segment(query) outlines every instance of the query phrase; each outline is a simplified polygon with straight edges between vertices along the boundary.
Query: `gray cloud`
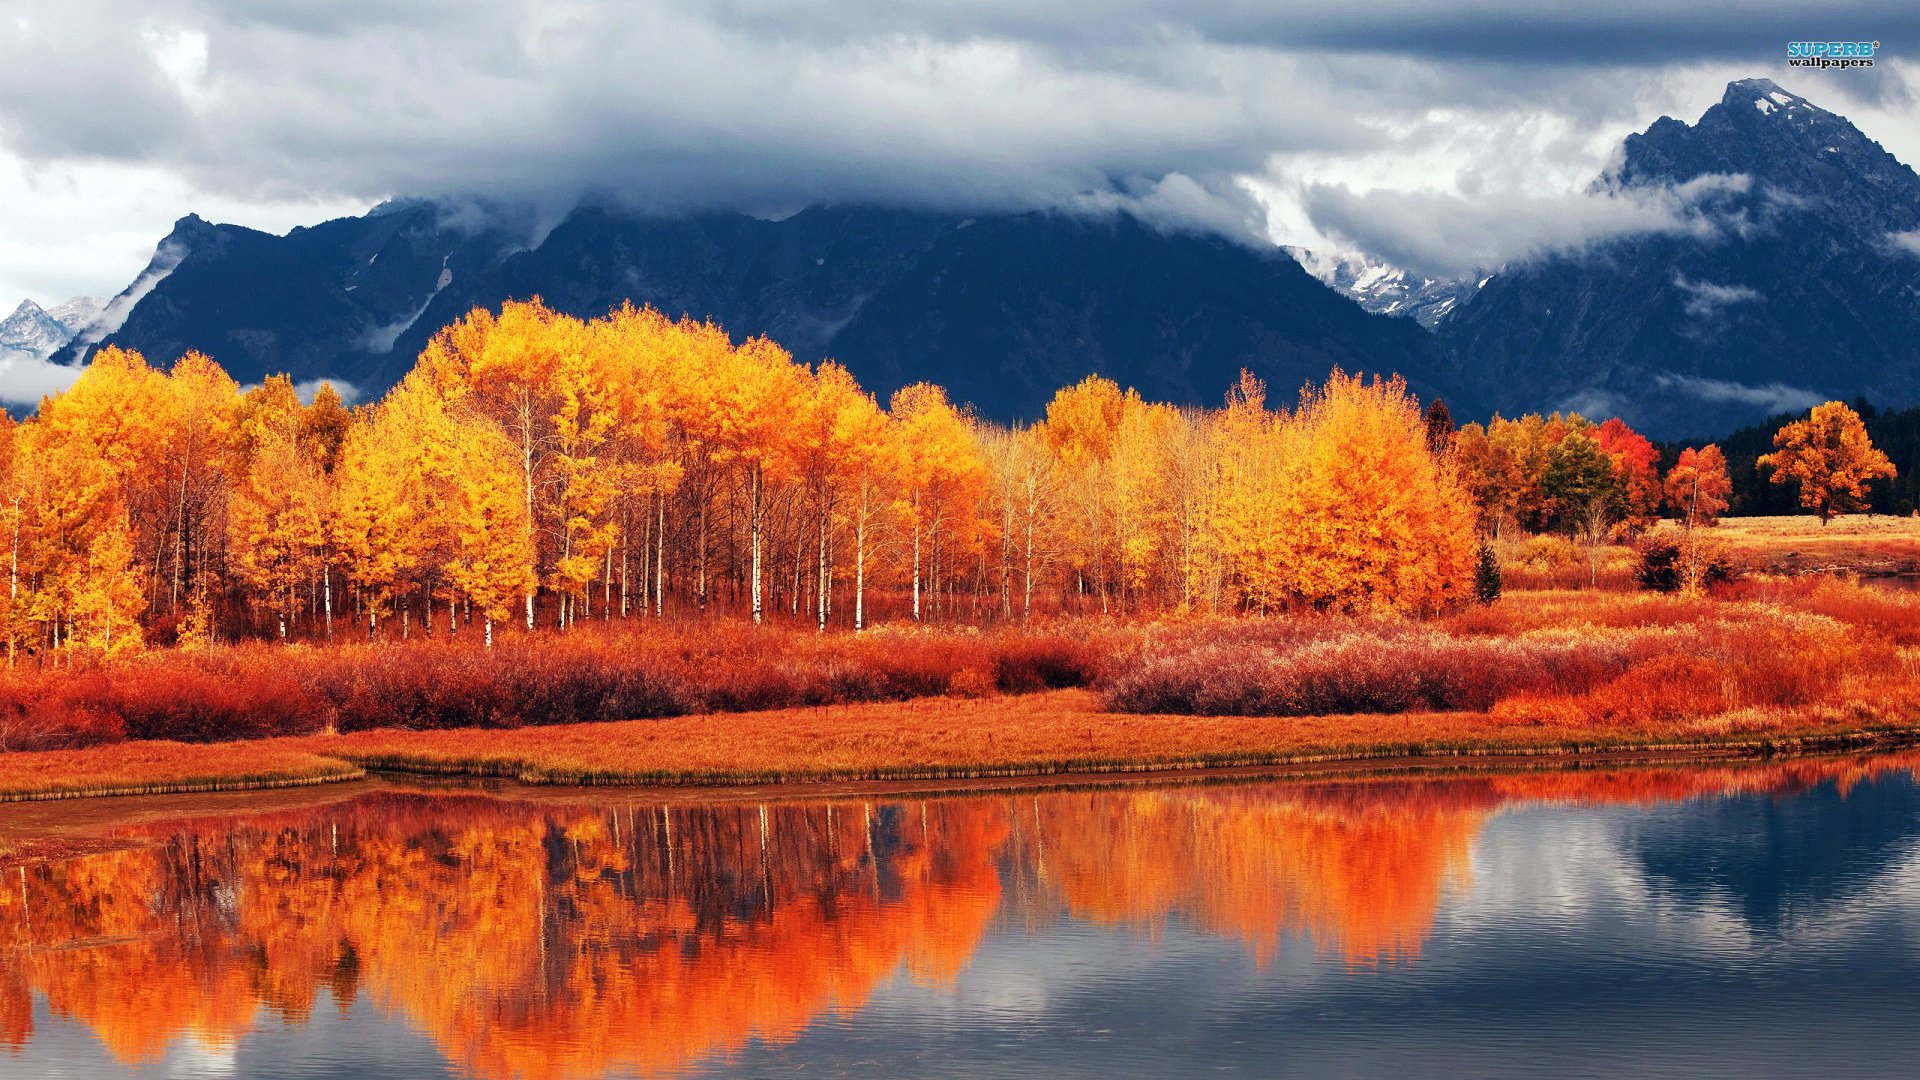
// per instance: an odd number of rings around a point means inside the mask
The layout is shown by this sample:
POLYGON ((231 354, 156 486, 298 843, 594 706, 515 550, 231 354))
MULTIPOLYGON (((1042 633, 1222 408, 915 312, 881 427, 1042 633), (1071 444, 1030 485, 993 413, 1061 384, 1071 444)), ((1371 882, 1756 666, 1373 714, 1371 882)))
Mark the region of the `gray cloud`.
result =
POLYGON ((1549 252, 1574 249, 1605 239, 1648 233, 1687 233, 1710 237, 1730 224, 1714 212, 1718 196, 1747 189, 1745 176, 1704 177, 1673 189, 1600 189, 1555 198, 1509 193, 1471 197, 1439 192, 1380 190, 1359 194, 1341 185, 1309 185, 1302 196, 1306 212, 1318 228, 1402 268, 1436 277, 1460 277, 1549 252))
POLYGON ((1825 396, 1813 390, 1789 386, 1778 382, 1755 385, 1684 375, 1665 374, 1656 376, 1655 381, 1660 388, 1677 392, 1711 403, 1731 403, 1761 407, 1771 414, 1801 411, 1828 400, 1825 396))
POLYGON ((951 202, 1055 204, 1089 191, 1116 193, 1178 173, 1194 178, 1258 171, 1273 152, 1352 149, 1379 137, 1354 117, 1448 103, 1473 107, 1546 106, 1618 115, 1630 101, 1541 76, 1540 69, 1655 66, 1727 56, 1776 61, 1789 29, 1820 23, 1819 8, 1882 37, 1920 28, 1920 11, 1896 2, 1787 4, 1771 0, 1687 15, 1650 0, 1553 8, 1512 0, 1453 8, 1407 3, 1367 5, 994 0, 824 3, 759 0, 329 2, 325 0, 80 0, 54 5, 2 0, 18 33, 0 35, 0 134, 24 158, 160 162, 208 187, 269 197, 461 193, 522 194, 583 185, 622 189, 659 204, 767 205, 882 197, 951 202))
POLYGON ((1695 318, 1710 319, 1731 305, 1761 301, 1761 293, 1749 287, 1693 281, 1682 275, 1675 275, 1673 284, 1689 296, 1683 308, 1687 314, 1695 318))
POLYGON ((31 408, 37 406, 44 396, 62 391, 78 378, 81 369, 53 363, 31 354, 8 350, 0 350, 0 406, 12 408, 31 408))
MULTIPOLYGON (((269 206, 283 228, 291 206, 373 202, 400 194, 531 202, 545 220, 592 192, 663 212, 717 207, 778 214, 809 203, 867 201, 951 207, 1130 208, 1161 225, 1242 234, 1262 221, 1246 180, 1314 195, 1313 217, 1377 256, 1458 265, 1625 230, 1674 227, 1671 210, 1570 195, 1598 172, 1607 147, 1663 110, 1692 115, 1729 75, 1783 74, 1784 41, 1810 33, 1920 39, 1920 8, 1893 0, 1750 0, 1684 12, 1661 0, 1622 0, 1604 5, 1495 0, 1469 5, 1222 0, 405 0, 0 0, 0 163, 37 176, 67 169, 146 171, 180 179, 198 199, 161 219, 210 204, 269 206), (1429 183, 1433 161, 1450 158, 1455 185, 1429 183)), ((1867 72, 1792 76, 1805 93, 1910 110, 1910 72, 1894 62, 1867 72)), ((137 264, 90 282, 68 268, 10 269, 33 289, 116 289, 137 264)), ((42 232, 0 213, 0 253, 27 252, 43 249, 42 232)))

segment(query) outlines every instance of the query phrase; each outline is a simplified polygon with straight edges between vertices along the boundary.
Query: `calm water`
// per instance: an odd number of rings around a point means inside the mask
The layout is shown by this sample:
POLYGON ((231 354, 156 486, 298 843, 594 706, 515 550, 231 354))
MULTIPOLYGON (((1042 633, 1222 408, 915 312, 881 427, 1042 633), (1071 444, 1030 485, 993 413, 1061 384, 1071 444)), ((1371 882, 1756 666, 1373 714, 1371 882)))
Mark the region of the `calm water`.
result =
POLYGON ((0 871, 0 1075, 8 1077, 212 1077, 991 1076, 1912 1075, 1920 1057, 1920 756, 1708 768, 1199 786, 937 798, 666 805, 615 796, 445 794, 385 789, 300 796, 307 806, 110 827, 118 849, 0 871))

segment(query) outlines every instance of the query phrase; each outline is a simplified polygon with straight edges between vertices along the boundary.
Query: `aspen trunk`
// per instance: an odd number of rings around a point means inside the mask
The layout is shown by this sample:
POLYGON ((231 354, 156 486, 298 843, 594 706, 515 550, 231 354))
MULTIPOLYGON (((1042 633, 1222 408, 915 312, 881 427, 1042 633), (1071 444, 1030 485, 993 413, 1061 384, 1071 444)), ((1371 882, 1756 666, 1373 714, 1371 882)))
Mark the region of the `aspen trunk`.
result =
POLYGON ((916 622, 921 620, 921 523, 919 517, 919 497, 916 491, 914 502, 915 517, 913 539, 912 574, 912 613, 916 622))
POLYGON ((762 547, 762 477, 760 467, 756 464, 749 472, 749 499, 750 567, 751 578, 750 589, 752 621, 755 626, 761 625, 763 618, 762 547))
POLYGON ((867 495, 863 490, 862 497, 862 512, 856 528, 856 593, 854 615, 854 628, 857 633, 864 629, 864 576, 866 547, 867 511, 867 495))

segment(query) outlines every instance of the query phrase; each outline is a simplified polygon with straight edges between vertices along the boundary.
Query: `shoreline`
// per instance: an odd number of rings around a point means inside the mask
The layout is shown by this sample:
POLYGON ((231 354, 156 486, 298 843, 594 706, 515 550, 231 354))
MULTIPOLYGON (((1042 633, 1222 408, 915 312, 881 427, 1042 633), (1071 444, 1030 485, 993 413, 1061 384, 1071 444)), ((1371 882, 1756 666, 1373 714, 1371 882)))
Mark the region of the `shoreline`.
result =
POLYGON ((269 790, 378 781, 383 777, 513 784, 532 789, 634 788, 723 797, 762 788, 799 796, 811 790, 915 785, 932 790, 1044 785, 1051 779, 1096 783, 1252 773, 1313 775, 1347 768, 1405 770, 1767 758, 1862 752, 1920 745, 1920 723, 1806 713, 1732 720, 1725 716, 1610 732, 1595 725, 1506 725, 1482 713, 1365 714, 1341 717, 1221 717, 1106 713, 1083 691, 1058 691, 1007 698, 947 699, 510 729, 382 730, 208 744, 130 742, 85 749, 0 753, 0 804, 269 790), (952 760, 953 750, 936 739, 906 748, 874 739, 873 728, 897 727, 910 716, 952 742, 994 741, 997 726, 1034 718, 1047 733, 1041 745, 1007 745, 997 754, 973 744, 969 760, 952 760), (750 741, 759 759, 722 763, 687 747, 703 736, 750 741), (1397 728, 1427 730, 1425 739, 1395 739, 1397 728))

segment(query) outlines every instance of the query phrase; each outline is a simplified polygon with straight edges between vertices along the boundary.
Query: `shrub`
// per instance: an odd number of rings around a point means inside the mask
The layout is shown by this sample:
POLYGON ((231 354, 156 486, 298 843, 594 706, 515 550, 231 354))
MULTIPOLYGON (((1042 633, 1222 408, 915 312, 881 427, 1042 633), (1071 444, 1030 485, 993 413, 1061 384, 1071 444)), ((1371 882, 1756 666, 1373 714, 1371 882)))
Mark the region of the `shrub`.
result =
POLYGON ((1255 631, 1242 641, 1206 639, 1184 648, 1167 641, 1148 649, 1134 665, 1102 686, 1109 706, 1120 711, 1282 716, 1486 709, 1502 698, 1529 688, 1585 690, 1624 672, 1630 657, 1606 640, 1457 638, 1420 625, 1326 619, 1312 633, 1281 641, 1255 631))

